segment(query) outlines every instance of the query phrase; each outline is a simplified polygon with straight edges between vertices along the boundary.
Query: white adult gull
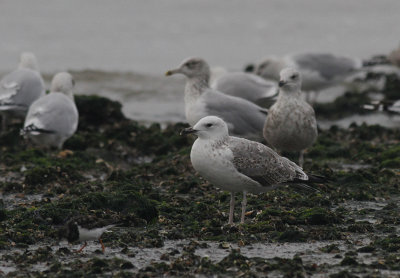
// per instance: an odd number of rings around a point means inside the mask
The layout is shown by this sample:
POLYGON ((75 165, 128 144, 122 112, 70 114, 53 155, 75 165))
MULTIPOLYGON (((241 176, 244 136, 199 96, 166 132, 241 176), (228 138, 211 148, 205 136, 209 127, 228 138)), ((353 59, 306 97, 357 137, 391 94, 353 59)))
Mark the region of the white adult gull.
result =
POLYGON ((286 68, 281 71, 279 84, 280 88, 279 95, 276 103, 270 107, 268 116, 265 124, 263 133, 266 140, 272 147, 281 151, 296 152, 300 152, 299 160, 299 164, 302 168, 303 162, 304 150, 312 145, 315 141, 317 137, 317 124, 314 110, 301 96, 301 75, 296 69, 290 68, 286 68))
POLYGON ((202 58, 190 58, 182 62, 183 63, 176 69, 170 70, 166 72, 167 76, 179 73, 185 75, 187 79, 184 95, 186 119, 190 125, 194 125, 202 118, 209 115, 213 115, 221 117, 227 124, 231 134, 236 136, 243 137, 259 141, 263 140, 262 133, 263 126, 267 115, 267 110, 251 102, 244 99, 227 95, 210 88, 209 84, 210 72, 208 64, 202 58))
POLYGON ((263 107, 269 107, 271 103, 277 95, 278 89, 277 82, 271 80, 267 80, 261 77, 251 73, 239 72, 228 72, 216 78, 211 85, 211 87, 225 94, 237 97, 243 98, 256 104, 263 107))
POLYGON ((344 82, 346 78, 355 73, 362 67, 362 63, 361 59, 335 55, 327 53, 299 53, 297 54, 291 54, 281 57, 277 57, 271 56, 264 59, 256 66, 256 74, 268 79, 273 79, 279 81, 281 70, 287 67, 293 67, 299 70, 303 77, 303 91, 313 91, 317 92, 328 87, 344 82))
POLYGON ((280 156, 270 148, 260 143, 241 138, 229 136, 227 124, 220 118, 215 116, 208 116, 203 118, 192 128, 186 128, 180 134, 194 134, 198 136, 192 147, 190 156, 193 167, 198 172, 211 183, 220 188, 231 192, 230 208, 229 215, 229 224, 233 225, 234 199, 234 192, 243 192, 243 196, 241 218, 240 222, 244 223, 245 214, 247 201, 246 196, 246 192, 257 193, 269 191, 282 185, 294 183, 301 184, 305 184, 315 182, 320 182, 321 178, 306 174, 298 165, 284 157, 280 156))
POLYGON ((78 121, 78 111, 74 102, 73 89, 75 84, 72 76, 66 72, 62 72, 55 75, 52 81, 50 93, 36 100, 30 107, 24 123, 24 127, 21 131, 21 134, 27 136, 35 144, 44 147, 55 147, 62 150, 63 143, 77 131, 78 121))
POLYGON ((34 54, 29 52, 23 52, 20 57, 20 62, 18 68, 14 71, 4 76, 0 82, 0 113, 2 117, 2 131, 5 131, 7 123, 7 117, 12 117, 23 118, 25 117, 29 107, 35 100, 44 95, 45 92, 44 83, 39 71, 36 58, 34 54))

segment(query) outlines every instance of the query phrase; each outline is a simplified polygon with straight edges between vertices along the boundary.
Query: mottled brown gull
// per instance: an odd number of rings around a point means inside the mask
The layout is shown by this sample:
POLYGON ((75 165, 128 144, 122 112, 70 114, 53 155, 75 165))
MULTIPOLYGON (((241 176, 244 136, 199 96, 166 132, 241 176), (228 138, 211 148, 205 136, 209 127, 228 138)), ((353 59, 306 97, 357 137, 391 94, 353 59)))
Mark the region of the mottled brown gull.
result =
POLYGON ((44 83, 39 71, 36 58, 34 54, 29 52, 25 52, 21 54, 18 69, 4 76, 0 82, 0 112, 2 116, 2 131, 5 131, 7 123, 7 117, 12 117, 23 118, 25 117, 29 107, 35 100, 44 95, 45 92, 44 83))
POLYGON ((78 111, 75 104, 73 95, 74 81, 71 75, 66 72, 62 72, 55 75, 52 81, 50 93, 36 100, 29 108, 21 134, 26 136, 36 144, 45 148, 54 147, 61 149, 65 141, 74 134, 77 129, 78 123, 78 111))
POLYGON ((300 152, 299 161, 299 165, 303 167, 303 160, 304 150, 312 145, 315 141, 317 137, 317 126, 314 109, 301 97, 301 76, 299 72, 292 68, 286 68, 281 71, 279 84, 280 90, 278 98, 275 104, 271 106, 264 128, 264 137, 271 146, 281 151, 300 152))
POLYGON ((229 136, 227 124, 221 119, 215 116, 208 116, 203 118, 192 128, 184 129, 180 134, 194 134, 198 136, 197 140, 193 144, 190 156, 193 167, 205 178, 216 186, 224 190, 230 191, 231 195, 229 217, 229 224, 233 225, 234 197, 234 192, 243 192, 243 196, 241 218, 240 223, 244 222, 247 201, 246 196, 246 192, 257 193, 265 192, 286 184, 305 184, 315 182, 321 182, 320 178, 304 173, 301 167, 288 159, 280 156, 270 148, 260 143, 241 138, 229 136))
POLYGON ((186 119, 190 125, 194 125, 202 118, 206 116, 213 115, 218 116, 224 120, 228 126, 230 134, 259 141, 263 140, 262 131, 267 114, 267 110, 255 104, 244 99, 227 95, 210 88, 209 83, 210 73, 210 69, 207 63, 202 58, 190 58, 182 62, 183 63, 176 69, 167 71, 167 76, 179 73, 185 75, 187 79, 184 95, 186 119))

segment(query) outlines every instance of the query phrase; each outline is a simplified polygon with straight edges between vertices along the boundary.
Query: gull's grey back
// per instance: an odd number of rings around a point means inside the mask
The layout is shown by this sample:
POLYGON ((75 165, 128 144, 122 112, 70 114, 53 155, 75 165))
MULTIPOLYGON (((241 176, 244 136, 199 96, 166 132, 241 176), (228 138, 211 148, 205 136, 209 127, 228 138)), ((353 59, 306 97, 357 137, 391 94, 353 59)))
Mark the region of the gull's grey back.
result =
POLYGON ((78 123, 78 112, 75 103, 67 96, 62 93, 54 92, 56 93, 51 93, 39 99, 32 104, 27 114, 25 125, 26 126, 32 123, 37 124, 39 121, 40 125, 38 127, 64 135, 72 135, 76 131, 78 123))
POLYGON ((233 73, 228 73, 218 79, 215 83, 214 88, 219 91, 232 96, 240 97, 246 99, 255 103, 262 98, 271 97, 276 93, 276 82, 268 81, 256 75, 240 72, 235 72, 233 73))
POLYGON ((329 80, 335 79, 336 77, 341 76, 352 73, 353 71, 357 69, 359 65, 355 59, 340 56, 336 56, 331 54, 326 54, 311 53, 307 54, 298 54, 292 55, 292 59, 296 62, 300 69, 307 69, 319 72, 321 76, 329 80))
POLYGON ((10 97, 9 101, 15 104, 22 105, 26 106, 28 108, 31 103, 44 94, 44 83, 39 73, 35 71, 28 69, 18 69, 5 76, 1 81, 1 91, 6 92, 5 88, 9 87, 9 85, 15 83, 16 87, 15 93, 10 97))
POLYGON ((207 114, 217 116, 223 119, 228 125, 230 134, 253 139, 256 140, 262 140, 262 132, 265 120, 266 120, 266 110, 246 100, 240 98, 227 95, 211 89, 209 89, 203 93, 203 97, 207 114))

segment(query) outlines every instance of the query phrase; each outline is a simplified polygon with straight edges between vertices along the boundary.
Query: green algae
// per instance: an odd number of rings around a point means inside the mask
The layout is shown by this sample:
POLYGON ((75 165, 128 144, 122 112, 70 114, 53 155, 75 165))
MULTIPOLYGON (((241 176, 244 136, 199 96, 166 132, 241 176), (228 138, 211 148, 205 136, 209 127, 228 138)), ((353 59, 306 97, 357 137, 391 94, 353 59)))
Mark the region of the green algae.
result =
POLYGON ((361 94, 357 92, 347 92, 342 96, 340 96, 330 103, 315 103, 314 107, 315 112, 317 116, 318 114, 318 118, 323 118, 336 119, 355 114, 366 114, 367 112, 362 108, 362 104, 370 103, 370 98, 365 94, 361 94))
POLYGON ((396 251, 400 250, 400 237, 394 234, 389 236, 388 237, 379 239, 374 242, 374 246, 380 248, 389 252, 398 252, 396 251))
MULTIPOLYGON (((385 269, 396 269, 396 255, 398 245, 397 238, 378 234, 392 232, 400 221, 395 203, 388 204, 382 211, 360 210, 356 215, 348 208, 333 208, 345 201, 373 201, 377 198, 388 198, 399 195, 399 180, 395 165, 386 163, 397 158, 400 132, 378 126, 352 125, 349 131, 336 127, 321 132, 315 145, 308 150, 305 170, 324 175, 331 181, 317 186, 318 192, 301 192, 289 186, 259 195, 249 195, 245 225, 228 226, 229 193, 220 191, 196 174, 190 163, 189 154, 193 138, 178 136, 179 132, 186 124, 169 125, 164 130, 157 123, 146 127, 127 119, 122 115, 119 104, 99 97, 78 97, 77 101, 81 119, 78 131, 64 146, 73 152, 65 156, 24 145, 18 135, 17 126, 13 126, 10 132, 0 137, 5 146, 0 154, 4 166, 0 169, 2 174, 15 173, 16 178, 0 183, 3 194, 42 194, 42 199, 0 210, 0 249, 25 248, 38 243, 57 245, 58 238, 57 229, 69 219, 77 215, 89 215, 100 220, 111 220, 122 228, 104 235, 103 240, 107 246, 115 248, 139 247, 144 248, 161 248, 166 240, 192 239, 249 245, 258 242, 271 242, 292 243, 316 240, 345 240, 349 235, 377 233, 370 248, 358 249, 358 253, 370 251, 385 255, 385 269), (373 224, 363 221, 355 221, 356 216, 370 215, 381 224, 373 224), (342 164, 369 164, 368 168, 338 168, 342 164), (149 155, 151 162, 138 162, 135 158, 149 155)), ((275 258, 270 260, 246 257, 234 250, 218 263, 194 254, 196 247, 192 243, 179 257, 170 256, 166 262, 155 262, 137 271, 129 261, 105 258, 90 258, 85 264, 80 260, 65 262, 60 258, 73 256, 69 248, 60 249, 48 264, 45 274, 49 277, 96 275, 108 276, 111 272, 117 277, 130 277, 132 269, 138 277, 168 275, 176 276, 201 274, 207 276, 216 274, 253 276, 259 272, 266 275, 279 273, 288 277, 306 277, 317 271, 327 271, 324 266, 304 264, 299 256, 292 259, 275 258)), ((42 261, 51 254, 51 250, 44 249, 10 257, 10 262, 28 261, 20 275, 30 273, 28 264, 42 261)), ((354 255, 342 255, 344 267, 375 268, 354 263, 354 255)), ((341 252, 339 248, 326 248, 325 253, 341 252)), ((234 213, 236 222, 241 211, 238 205, 234 213)))

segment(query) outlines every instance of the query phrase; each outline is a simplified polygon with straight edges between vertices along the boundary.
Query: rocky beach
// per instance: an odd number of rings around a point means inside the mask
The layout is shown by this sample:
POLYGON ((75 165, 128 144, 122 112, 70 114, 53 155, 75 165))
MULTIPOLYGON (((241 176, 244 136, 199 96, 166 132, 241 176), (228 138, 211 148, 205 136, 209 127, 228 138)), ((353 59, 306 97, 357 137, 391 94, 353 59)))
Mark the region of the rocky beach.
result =
MULTIPOLYGON (((102 97, 86 95, 78 91, 75 98, 80 117, 77 133, 65 143, 62 151, 47 151, 35 148, 18 135, 22 124, 14 121, 9 130, 0 136, 0 186, 2 194, 0 204, 0 275, 7 277, 209 277, 215 275, 221 277, 400 277, 400 187, 400 129, 377 125, 352 123, 348 128, 333 124, 320 130, 317 142, 307 151, 304 169, 309 172, 325 176, 330 182, 318 185, 315 191, 289 186, 258 195, 249 195, 245 225, 227 226, 230 193, 219 190, 199 176, 191 166, 189 155, 194 138, 181 136, 179 132, 188 125, 184 123, 167 124, 151 123, 144 124, 124 117, 121 103, 102 97), (94 221, 107 221, 117 224, 101 237, 106 248, 103 254, 98 242, 88 242, 88 247, 80 253, 74 252, 82 245, 78 242, 70 243, 59 237, 59 230, 67 220, 78 215, 90 217, 94 221)), ((399 75, 388 73, 370 73, 363 82, 383 79, 385 84, 378 90, 348 91, 331 102, 316 104, 315 109, 318 120, 334 122, 353 115, 372 117, 381 113, 365 111, 360 107, 378 95, 387 102, 398 99, 400 88, 399 75)), ((287 157, 296 160, 296 154, 287 153, 287 157)), ((238 207, 234 213, 238 220, 239 211, 238 207)))

